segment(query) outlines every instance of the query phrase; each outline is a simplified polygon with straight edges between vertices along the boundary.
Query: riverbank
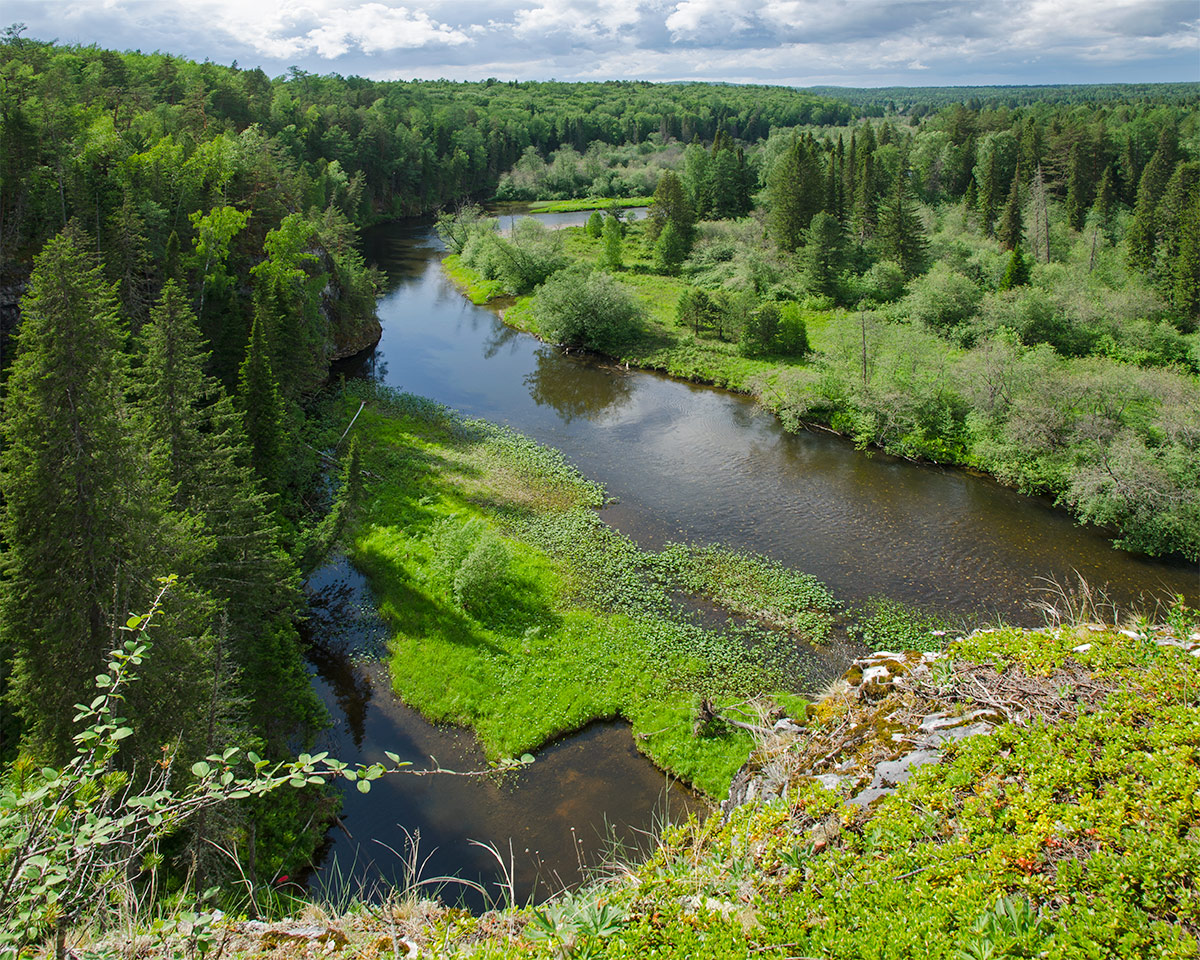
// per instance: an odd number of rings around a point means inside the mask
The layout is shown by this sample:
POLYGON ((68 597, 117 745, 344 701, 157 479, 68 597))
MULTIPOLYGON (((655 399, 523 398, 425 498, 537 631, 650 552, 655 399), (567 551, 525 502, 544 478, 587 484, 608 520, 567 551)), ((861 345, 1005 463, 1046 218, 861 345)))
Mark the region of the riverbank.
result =
MULTIPOLYGON (((721 813, 666 830, 649 859, 618 863, 589 883, 537 908, 509 905, 477 918, 424 898, 419 886, 397 891, 383 906, 331 909, 309 903, 289 921, 210 920, 202 929, 205 942, 225 956, 309 957, 316 950, 348 956, 544 957, 685 958, 918 956, 932 958, 1051 956, 1069 958, 1200 955, 1200 771, 1199 766, 1200 619, 1177 607, 1169 625, 1122 630, 1093 621, 1040 630, 998 629, 951 640, 940 655, 894 654, 857 665, 797 722, 761 733, 740 785, 721 813), (873 773, 887 782, 868 795, 859 788, 873 773), (910 742, 934 739, 918 764, 910 742)), ((180 925, 137 938, 145 957, 165 956, 196 942, 193 927, 180 925)))
POLYGON ((583 211, 596 209, 605 210, 613 207, 622 208, 638 208, 650 206, 653 202, 653 197, 599 198, 591 197, 565 200, 546 200, 534 201, 528 204, 528 213, 557 213, 583 211))
POLYGON ((471 727, 492 760, 519 756, 597 719, 628 719, 638 748, 662 768, 712 797, 723 795, 750 747, 749 735, 737 726, 714 722, 717 716, 741 717, 746 699, 766 694, 782 707, 798 709, 792 691, 805 686, 803 649, 828 639, 836 603, 819 582, 769 561, 716 548, 671 545, 656 553, 645 551, 598 520, 605 492, 569 466, 560 455, 493 424, 463 419, 435 403, 364 383, 348 384, 342 401, 347 422, 361 401, 367 402, 354 427, 369 481, 363 507, 346 533, 350 557, 366 574, 393 635, 390 646, 394 692, 430 720, 471 727), (681 597, 701 597, 731 622, 717 629, 702 627, 678 605, 681 597))
MULTIPOLYGON (((1082 523, 1094 524, 1130 553, 1195 561, 1200 555, 1200 493, 1193 474, 1179 466, 1190 454, 1200 401, 1200 384, 1182 368, 1148 369, 1108 358, 1062 356, 1045 344, 1025 345, 1011 332, 971 347, 958 346, 904 314, 904 303, 852 312, 807 297, 791 308, 804 324, 811 351, 803 356, 746 353, 737 342, 740 320, 727 317, 698 330, 678 322, 680 296, 697 288, 691 278, 658 274, 643 223, 627 224, 620 268, 611 274, 633 293, 644 315, 639 330, 607 348, 618 362, 749 395, 792 432, 811 425, 831 430, 863 448, 875 448, 910 460, 969 468, 1029 495, 1046 495, 1082 523), (1112 444, 1129 454, 1118 464, 1103 452, 1112 444)), ((572 264, 600 265, 603 242, 570 227, 562 231, 564 253, 572 264)), ((503 319, 510 326, 546 339, 534 314, 532 294, 501 305, 503 319)), ((444 261, 448 275, 478 303, 489 302, 488 283, 455 257, 444 261)), ((724 256, 719 226, 715 224, 709 257, 724 256)), ((769 293, 747 296, 748 318, 769 293)), ((706 283, 721 275, 720 262, 705 268, 706 283)))

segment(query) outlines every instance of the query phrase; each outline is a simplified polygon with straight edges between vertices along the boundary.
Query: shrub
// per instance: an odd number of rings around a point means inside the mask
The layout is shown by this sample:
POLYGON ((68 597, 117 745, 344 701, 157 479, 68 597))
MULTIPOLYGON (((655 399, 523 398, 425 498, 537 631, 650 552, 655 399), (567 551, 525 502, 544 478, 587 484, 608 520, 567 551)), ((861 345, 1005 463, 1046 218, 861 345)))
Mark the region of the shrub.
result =
POLYGON ((483 535, 463 560, 453 578, 453 590, 455 598, 462 607, 482 620, 488 619, 493 608, 502 598, 510 582, 511 553, 505 543, 498 535, 489 531, 483 535))
POLYGON ((971 279, 938 263, 925 275, 914 280, 901 306, 910 318, 921 322, 933 329, 940 332, 959 325, 974 314, 982 298, 982 293, 978 285, 971 279))
POLYGON ((542 333, 547 339, 565 345, 580 346, 602 351, 612 350, 636 331, 642 313, 629 290, 608 274, 577 266, 560 271, 552 276, 539 288, 532 301, 531 309, 542 333))
POLYGON ((787 356, 800 357, 805 355, 811 350, 807 335, 807 328, 802 307, 795 303, 782 303, 777 334, 777 345, 780 352, 787 356))

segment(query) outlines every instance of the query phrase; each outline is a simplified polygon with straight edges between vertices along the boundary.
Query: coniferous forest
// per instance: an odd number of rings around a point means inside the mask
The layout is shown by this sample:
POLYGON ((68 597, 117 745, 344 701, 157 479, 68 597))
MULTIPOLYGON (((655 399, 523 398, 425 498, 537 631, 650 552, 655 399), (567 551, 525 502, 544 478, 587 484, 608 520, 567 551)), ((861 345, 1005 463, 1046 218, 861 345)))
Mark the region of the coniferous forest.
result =
MULTIPOLYGON (((121 776, 135 780, 171 758, 181 771, 230 746, 281 762, 308 748, 327 720, 303 662, 304 578, 338 541, 363 498, 356 448, 343 472, 323 452, 342 430, 329 366, 377 341, 380 276, 363 261, 361 230, 387 220, 436 216, 454 274, 474 295, 515 297, 506 319, 547 339, 754 395, 791 429, 822 424, 867 449, 978 470, 1031 495, 1045 495, 1131 552, 1175 560, 1200 560, 1200 90, 1196 84, 1087 87, 840 90, 704 84, 386 81, 300 72, 270 79, 263 70, 38 41, 11 27, 0 42, 0 497, 0 757, 15 779, 71 759, 80 712, 136 614, 154 610, 153 653, 122 697, 121 776), (554 234, 530 223, 502 236, 480 203, 585 200, 598 208, 586 227, 554 234), (644 221, 626 221, 623 207, 648 205, 644 221), (163 577, 178 578, 158 602, 163 577)), ((227 882, 233 869, 216 847, 249 843, 261 861, 293 871, 311 856, 334 805, 315 779, 313 788, 239 797, 169 837, 171 868, 227 882)))

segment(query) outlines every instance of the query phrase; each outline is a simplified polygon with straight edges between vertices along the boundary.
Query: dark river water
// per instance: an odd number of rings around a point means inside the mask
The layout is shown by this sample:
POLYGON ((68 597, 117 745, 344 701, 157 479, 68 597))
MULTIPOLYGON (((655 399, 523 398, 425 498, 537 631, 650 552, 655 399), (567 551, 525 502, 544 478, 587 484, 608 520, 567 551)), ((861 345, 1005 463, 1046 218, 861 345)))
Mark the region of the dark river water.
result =
MULTIPOLYGON (((856 450, 841 439, 819 432, 791 434, 744 397, 562 352, 502 325, 495 310, 468 302, 440 270, 441 247, 428 224, 398 223, 374 229, 365 237, 365 254, 388 278, 378 306, 384 333, 376 349, 343 364, 342 373, 369 377, 500 423, 559 449, 619 501, 602 512, 606 521, 651 549, 671 540, 717 542, 758 552, 816 576, 849 605, 880 595, 949 613, 1037 623, 1028 601, 1051 579, 1066 583, 1081 575, 1122 605, 1181 592, 1195 603, 1200 596, 1200 573, 1195 566, 1150 561, 1113 550, 1099 531, 1079 527, 1062 511, 961 471, 922 466, 856 450)), ((627 727, 598 725, 542 751, 533 767, 500 783, 458 777, 394 778, 365 795, 347 794, 343 830, 335 831, 315 883, 365 885, 402 876, 406 832, 420 831, 419 858, 433 852, 424 875, 455 873, 491 884, 497 880, 494 858, 468 840, 491 841, 508 859, 510 838, 521 900, 541 877, 541 895, 578 878, 580 860, 595 862, 613 828, 631 843, 668 807, 681 811, 690 798, 635 752, 627 727)), ((383 669, 375 666, 386 632, 373 613, 369 592, 351 567, 340 561, 313 575, 317 684, 336 719, 326 747, 344 760, 381 759, 384 748, 416 760, 433 754, 444 767, 477 768, 483 759, 469 733, 432 727, 392 697, 383 669)), ((584 222, 583 213, 539 216, 553 226, 584 222)))

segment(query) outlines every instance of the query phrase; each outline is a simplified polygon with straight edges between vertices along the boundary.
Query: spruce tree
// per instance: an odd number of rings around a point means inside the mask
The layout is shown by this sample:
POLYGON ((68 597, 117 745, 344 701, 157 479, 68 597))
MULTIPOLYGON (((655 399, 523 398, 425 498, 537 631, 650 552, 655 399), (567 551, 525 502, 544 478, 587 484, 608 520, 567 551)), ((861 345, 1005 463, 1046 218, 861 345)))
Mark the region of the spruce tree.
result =
POLYGON ((687 255, 687 246, 683 237, 672 221, 668 221, 655 243, 654 250, 654 261, 655 269, 664 274, 675 274, 687 255))
POLYGON ((709 153, 696 137, 688 146, 684 153, 684 164, 682 180, 690 205, 696 219, 708 219, 712 213, 713 201, 711 166, 709 153))
POLYGON ((992 149, 988 153, 986 162, 982 169, 982 175, 976 174, 979 182, 977 202, 981 225, 986 236, 991 237, 994 229, 996 210, 998 205, 999 185, 997 181, 998 174, 997 165, 998 161, 996 149, 992 149))
POLYGON ((997 229, 997 240, 1007 249, 1012 250, 1019 244, 1023 237, 1024 230, 1020 198, 1019 171, 1011 185, 1007 201, 997 229))
POLYGON ((909 194, 906 171, 902 169, 897 172, 891 192, 880 208, 877 238, 882 257, 898 263, 905 275, 911 277, 923 271, 927 262, 928 244, 920 217, 909 194))
POLYGON ((171 490, 176 509, 193 520, 196 532, 179 574, 210 599, 212 632, 224 648, 204 679, 222 709, 239 702, 255 734, 282 750, 288 737, 311 726, 320 712, 307 683, 296 684, 303 671, 293 620, 302 605, 296 569, 282 548, 268 499, 252 469, 250 447, 238 413, 219 382, 203 373, 208 357, 196 320, 176 283, 168 281, 140 339, 141 363, 135 374, 137 433, 141 445, 152 452, 155 469, 171 490), (262 637, 273 638, 265 649, 262 637))
POLYGON ((1072 229, 1081 230, 1084 225, 1090 200, 1089 195, 1089 183, 1086 174, 1081 143, 1077 142, 1072 145, 1070 153, 1065 211, 1067 222, 1072 229))
POLYGON ((136 450, 123 422, 126 370, 114 291, 82 246, 80 234, 70 227, 46 243, 36 258, 22 310, 4 406, 0 472, 5 490, 3 524, 5 583, 0 595, 0 648, 14 665, 7 696, 34 747, 46 757, 61 757, 70 745, 75 703, 85 700, 115 638, 115 622, 143 604, 154 577, 172 571, 147 569, 157 564, 155 501, 145 488, 136 450))
POLYGON ((808 288, 821 295, 836 298, 838 294, 839 279, 847 264, 848 256, 844 229, 838 219, 822 211, 814 216, 809 228, 803 256, 805 281, 808 288))
POLYGON ((858 168, 856 172, 853 226, 854 232, 860 243, 872 236, 877 222, 878 192, 874 163, 875 140, 871 126, 867 125, 863 129, 858 145, 857 158, 858 168))
POLYGON ((1148 273, 1154 268, 1155 250, 1158 238, 1159 226, 1158 219, 1159 205, 1174 169, 1176 147, 1173 131, 1165 126, 1160 134, 1158 146, 1149 163, 1145 166, 1138 184, 1134 215, 1126 234, 1127 258, 1131 266, 1148 273))
POLYGON ((1111 230, 1117 198, 1117 193, 1113 168, 1111 164, 1105 167, 1098 187, 1092 209, 1092 214, 1099 229, 1107 235, 1111 230))
POLYGON ((1193 329, 1200 314, 1200 191, 1195 191, 1191 202, 1182 221, 1178 253, 1174 263, 1171 290, 1171 301, 1188 318, 1193 329))
POLYGON ((822 208, 824 191, 820 169, 806 144, 797 139, 774 164, 767 185, 768 220, 772 234, 779 247, 786 252, 793 252, 800 246, 813 216, 822 208))
POLYGON ((1030 265, 1023 255, 1018 242, 1013 248, 1005 273, 1000 282, 998 289, 1004 291, 1012 289, 1018 286, 1027 285, 1031 277, 1031 269, 1030 265))
POLYGON ((283 438, 283 407, 277 382, 273 373, 262 315, 256 314, 239 374, 237 398, 237 405, 242 414, 246 433, 250 446, 250 459, 256 473, 268 491, 278 492, 280 479, 283 438))
POLYGON ((679 235, 690 248, 694 226, 694 213, 681 180, 673 171, 668 170, 661 173, 655 192, 653 202, 647 214, 646 234, 649 239, 656 240, 668 222, 673 223, 679 235))

